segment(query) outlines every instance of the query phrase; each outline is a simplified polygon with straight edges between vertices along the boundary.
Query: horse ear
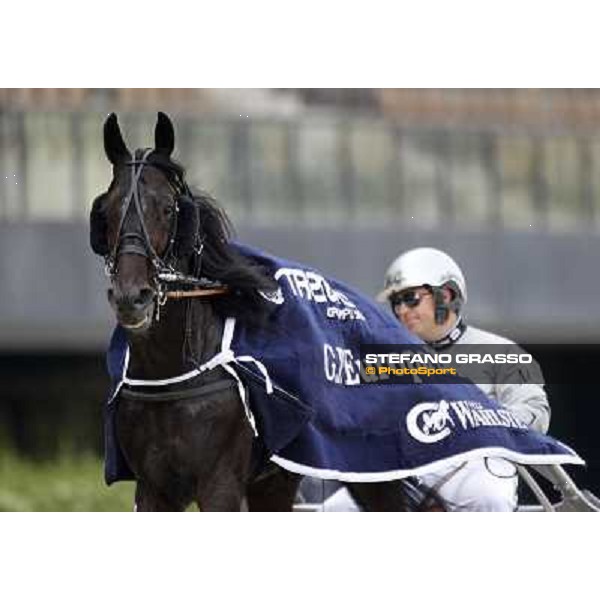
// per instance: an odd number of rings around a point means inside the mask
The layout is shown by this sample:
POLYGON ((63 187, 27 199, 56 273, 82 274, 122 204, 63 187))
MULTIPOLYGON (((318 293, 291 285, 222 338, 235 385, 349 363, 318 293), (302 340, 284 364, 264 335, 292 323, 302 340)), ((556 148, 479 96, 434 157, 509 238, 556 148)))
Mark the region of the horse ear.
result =
POLYGON ((104 124, 104 146, 106 155, 109 161, 114 165, 130 159, 131 155, 123 139, 117 119, 116 113, 111 113, 106 120, 104 124))
POLYGON ((155 148, 158 153, 162 154, 168 158, 174 150, 174 140, 175 134, 173 125, 169 117, 164 112, 158 112, 158 118, 155 130, 155 148))

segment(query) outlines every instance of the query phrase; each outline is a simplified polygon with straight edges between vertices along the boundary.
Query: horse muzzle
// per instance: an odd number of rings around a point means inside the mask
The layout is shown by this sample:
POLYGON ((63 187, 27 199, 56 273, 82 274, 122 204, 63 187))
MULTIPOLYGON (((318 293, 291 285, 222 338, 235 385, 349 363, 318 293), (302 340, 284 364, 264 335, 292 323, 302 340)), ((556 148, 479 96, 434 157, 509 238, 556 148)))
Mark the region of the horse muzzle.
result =
POLYGON ((149 287, 143 287, 141 288, 132 288, 125 293, 117 288, 110 288, 108 291, 108 299, 114 311, 121 326, 133 332, 144 332, 151 326, 154 311, 156 291, 149 287))

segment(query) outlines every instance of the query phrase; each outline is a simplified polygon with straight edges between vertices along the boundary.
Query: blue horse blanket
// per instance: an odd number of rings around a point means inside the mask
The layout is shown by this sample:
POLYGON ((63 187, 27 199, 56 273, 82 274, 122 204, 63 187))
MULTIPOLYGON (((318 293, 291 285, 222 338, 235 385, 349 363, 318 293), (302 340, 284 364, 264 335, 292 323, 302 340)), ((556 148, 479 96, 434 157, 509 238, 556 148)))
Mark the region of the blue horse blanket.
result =
MULTIPOLYGON (((368 382, 361 371, 360 350, 362 345, 383 344, 420 345, 420 341, 406 330, 393 316, 357 291, 306 266, 273 256, 237 243, 239 251, 267 268, 279 285, 276 293, 265 294, 265 299, 274 306, 268 324, 259 334, 235 323, 230 347, 234 354, 230 365, 248 389, 249 405, 256 421, 259 438, 271 460, 291 471, 320 478, 347 481, 382 481, 418 475, 457 460, 486 456, 502 457, 521 464, 583 464, 582 459, 571 449, 550 437, 529 430, 499 404, 489 398, 473 383, 456 378, 399 384, 368 382), (236 359, 252 356, 266 368, 266 372, 254 363, 236 359)), ((106 419, 106 477, 108 482, 134 477, 120 453, 114 430, 115 400, 108 404, 106 419)), ((113 335, 107 357, 114 392, 124 376, 127 341, 123 330, 117 328, 113 335)))

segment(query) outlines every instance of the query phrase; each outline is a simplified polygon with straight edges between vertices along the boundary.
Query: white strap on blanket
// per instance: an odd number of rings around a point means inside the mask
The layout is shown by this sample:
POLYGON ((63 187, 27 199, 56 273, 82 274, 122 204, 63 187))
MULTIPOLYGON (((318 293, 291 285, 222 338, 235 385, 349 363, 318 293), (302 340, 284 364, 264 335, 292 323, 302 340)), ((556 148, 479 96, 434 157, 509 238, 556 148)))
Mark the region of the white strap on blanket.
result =
POLYGON ((255 437, 258 436, 255 420, 250 408, 243 383, 231 363, 251 362, 255 364, 265 379, 266 394, 271 394, 273 390, 272 382, 267 370, 263 363, 251 356, 236 356, 231 348, 235 326, 235 319, 227 318, 225 322, 221 347, 221 351, 212 358, 199 367, 184 374, 172 378, 156 380, 129 379, 126 374, 128 365, 129 349, 125 361, 124 375, 113 397, 113 399, 123 383, 132 386, 164 386, 179 383, 196 377, 202 373, 220 366, 236 380, 240 396, 246 416, 253 430, 255 437))

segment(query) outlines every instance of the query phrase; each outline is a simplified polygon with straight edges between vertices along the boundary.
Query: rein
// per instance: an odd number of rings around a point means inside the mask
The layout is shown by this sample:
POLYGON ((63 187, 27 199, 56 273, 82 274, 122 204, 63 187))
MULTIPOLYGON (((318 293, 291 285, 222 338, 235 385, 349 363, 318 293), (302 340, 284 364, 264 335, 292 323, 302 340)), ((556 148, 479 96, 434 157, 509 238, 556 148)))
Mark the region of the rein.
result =
POLYGON ((196 290, 175 290, 164 293, 166 297, 172 299, 181 299, 199 297, 218 296, 228 294, 229 290, 228 286, 221 286, 219 287, 198 289, 196 290))

